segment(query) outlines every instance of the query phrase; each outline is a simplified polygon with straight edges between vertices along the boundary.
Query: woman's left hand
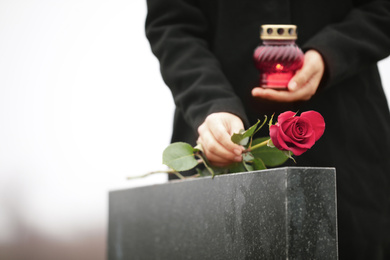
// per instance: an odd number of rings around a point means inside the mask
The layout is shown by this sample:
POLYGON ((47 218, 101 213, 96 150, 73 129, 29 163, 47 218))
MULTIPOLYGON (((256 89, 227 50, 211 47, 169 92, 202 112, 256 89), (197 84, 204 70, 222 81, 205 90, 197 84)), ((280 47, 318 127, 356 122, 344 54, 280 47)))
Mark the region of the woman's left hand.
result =
POLYGON ((287 90, 276 90, 274 89, 257 87, 252 90, 252 96, 270 100, 275 101, 284 102, 305 101, 310 99, 316 92, 323 76, 325 67, 324 62, 321 55, 317 51, 313 50, 310 50, 305 53, 304 58, 304 62, 302 68, 298 70, 291 80, 289 81, 287 90))

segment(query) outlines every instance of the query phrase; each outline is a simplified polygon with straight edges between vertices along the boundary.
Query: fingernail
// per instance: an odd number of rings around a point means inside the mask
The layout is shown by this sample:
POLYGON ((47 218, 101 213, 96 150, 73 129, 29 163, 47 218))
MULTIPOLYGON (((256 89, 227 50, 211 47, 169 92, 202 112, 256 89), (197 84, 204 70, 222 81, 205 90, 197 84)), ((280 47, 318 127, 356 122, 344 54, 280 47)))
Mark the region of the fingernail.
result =
POLYGON ((257 87, 252 90, 252 95, 255 95, 253 96, 261 94, 262 90, 261 88, 257 87))
POLYGON ((233 159, 237 162, 241 162, 242 160, 242 156, 238 156, 233 159))
POLYGON ((293 91, 294 90, 297 88, 297 83, 294 81, 290 81, 288 85, 288 89, 293 91))

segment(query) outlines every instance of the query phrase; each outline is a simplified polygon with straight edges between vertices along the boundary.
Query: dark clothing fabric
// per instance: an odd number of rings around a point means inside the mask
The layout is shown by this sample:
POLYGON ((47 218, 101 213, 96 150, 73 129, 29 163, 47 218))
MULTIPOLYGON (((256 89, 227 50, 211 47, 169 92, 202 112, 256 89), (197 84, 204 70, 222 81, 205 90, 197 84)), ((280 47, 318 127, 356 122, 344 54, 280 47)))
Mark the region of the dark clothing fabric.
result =
MULTIPOLYGON (((154 53, 160 61, 163 79, 172 91, 176 108, 172 141, 184 141, 194 145, 197 138, 197 128, 209 114, 216 112, 228 112, 238 115, 248 127, 264 116, 289 110, 298 111, 316 110, 324 116, 326 127, 323 137, 307 152, 296 158, 298 166, 336 167, 337 177, 339 236, 340 259, 385 259, 385 253, 389 254, 390 236, 390 115, 376 63, 390 54, 390 1, 315 0, 288 0, 147 0, 148 12, 146 23, 146 33, 154 53), (251 89, 259 84, 259 73, 255 68, 252 56, 255 48, 260 44, 259 30, 260 24, 296 24, 299 31, 297 43, 303 50, 314 49, 321 53, 326 65, 326 70, 318 92, 309 102, 279 103, 256 99, 251 96, 251 89)), ((269 135, 267 128, 261 135, 269 135)))

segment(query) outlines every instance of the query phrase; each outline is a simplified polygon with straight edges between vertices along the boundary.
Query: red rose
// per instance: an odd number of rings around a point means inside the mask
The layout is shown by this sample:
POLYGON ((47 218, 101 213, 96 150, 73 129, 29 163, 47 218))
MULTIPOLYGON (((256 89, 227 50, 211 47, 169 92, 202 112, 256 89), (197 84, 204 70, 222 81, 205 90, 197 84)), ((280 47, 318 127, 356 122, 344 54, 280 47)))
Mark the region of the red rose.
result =
POLYGON ((314 111, 310 111, 302 113, 301 116, 296 116, 296 113, 288 111, 278 115, 278 122, 270 127, 270 136, 273 143, 279 150, 290 151, 295 155, 298 156, 302 154, 312 147, 317 140, 323 135, 325 128, 325 123, 321 114, 314 111))

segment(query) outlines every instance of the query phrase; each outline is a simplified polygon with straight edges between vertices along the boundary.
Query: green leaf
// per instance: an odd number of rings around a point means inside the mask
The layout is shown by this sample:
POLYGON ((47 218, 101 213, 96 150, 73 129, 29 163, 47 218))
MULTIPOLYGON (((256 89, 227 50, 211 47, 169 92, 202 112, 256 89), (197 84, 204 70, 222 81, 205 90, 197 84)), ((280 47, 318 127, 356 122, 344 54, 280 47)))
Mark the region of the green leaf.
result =
POLYGON ((253 171, 254 169, 252 165, 248 164, 245 162, 243 162, 243 164, 246 170, 249 171, 253 171))
POLYGON ((189 170, 193 168, 198 165, 198 161, 195 158, 194 152, 195 152, 194 148, 190 145, 186 143, 180 142, 170 144, 164 151, 163 154, 163 163, 172 169, 176 171, 184 171, 189 170))
POLYGON ((242 139, 238 144, 244 146, 246 146, 248 143, 250 139, 249 137, 246 137, 242 139))
POLYGON ((199 152, 199 151, 203 153, 204 153, 203 148, 201 143, 198 143, 194 148, 194 153, 199 152))
POLYGON ((229 173, 233 173, 244 172, 246 171, 246 169, 243 164, 242 162, 238 162, 234 163, 228 166, 229 173))
MULTIPOLYGON (((252 151, 252 153, 255 158, 255 159, 259 158, 264 162, 265 166, 273 167, 278 166, 284 163, 289 157, 282 151, 276 148, 276 147, 263 146, 259 148, 252 151)), ((255 145, 262 142, 267 140, 269 138, 267 137, 261 137, 263 138, 258 138, 254 140, 253 141, 253 145, 255 145)))
POLYGON ((247 152, 242 155, 244 163, 245 162, 249 162, 253 161, 254 157, 251 152, 247 152))
POLYGON ((232 142, 235 142, 233 143, 237 144, 244 146, 247 145, 248 141, 249 141, 249 137, 244 137, 245 132, 246 131, 242 129, 238 132, 240 133, 234 133, 231 138, 232 142))
POLYGON ((253 166, 254 170, 262 170, 267 169, 267 168, 264 163, 260 158, 255 158, 253 161, 253 166))
POLYGON ((251 137, 255 132, 257 127, 260 122, 260 120, 258 120, 257 123, 252 126, 247 130, 244 133, 244 137, 251 137))
POLYGON ((235 144, 245 145, 243 146, 247 145, 248 142, 250 137, 252 137, 255 132, 257 127, 260 122, 260 120, 258 120, 258 122, 247 130, 245 131, 242 130, 238 133, 234 133, 231 138, 232 142, 237 143, 235 144))

